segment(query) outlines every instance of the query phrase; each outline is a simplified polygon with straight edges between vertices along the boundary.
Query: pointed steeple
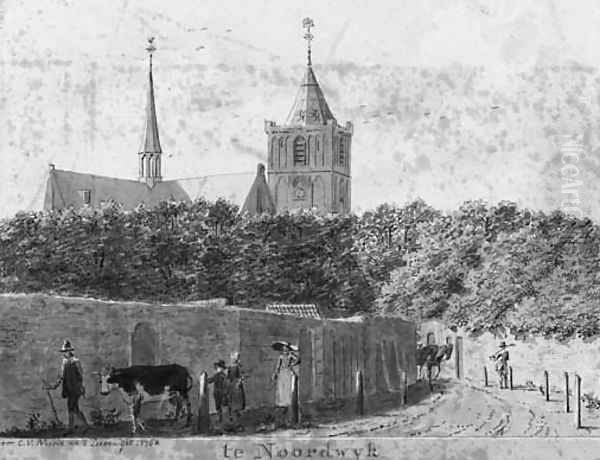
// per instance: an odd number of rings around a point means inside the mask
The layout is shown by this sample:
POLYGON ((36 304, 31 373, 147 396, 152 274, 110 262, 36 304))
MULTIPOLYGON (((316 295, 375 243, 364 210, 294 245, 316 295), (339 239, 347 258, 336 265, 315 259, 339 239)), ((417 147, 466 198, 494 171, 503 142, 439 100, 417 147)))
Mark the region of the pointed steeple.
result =
POLYGON ((152 67, 152 58, 153 54, 156 49, 154 45, 154 37, 148 38, 148 46, 145 48, 149 55, 149 75, 144 135, 141 148, 139 152, 139 175, 141 181, 146 181, 151 187, 155 183, 161 180, 161 158, 162 150, 160 144, 155 104, 154 93, 152 67))
POLYGON ((305 18, 302 25, 308 30, 304 37, 307 41, 307 66, 305 75, 301 84, 294 103, 290 111, 286 120, 286 125, 324 125, 329 121, 335 119, 327 103, 323 93, 318 83, 312 67, 312 54, 311 43, 314 37, 310 30, 315 25, 311 18, 305 18))

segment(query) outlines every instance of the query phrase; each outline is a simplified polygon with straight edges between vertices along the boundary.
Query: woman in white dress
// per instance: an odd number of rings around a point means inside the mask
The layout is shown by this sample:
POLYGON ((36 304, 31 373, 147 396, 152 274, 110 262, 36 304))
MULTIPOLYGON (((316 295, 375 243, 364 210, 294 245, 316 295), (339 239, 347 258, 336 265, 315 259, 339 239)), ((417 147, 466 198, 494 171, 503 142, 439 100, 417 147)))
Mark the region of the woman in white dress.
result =
POLYGON ((298 353, 298 348, 288 343, 282 342, 276 342, 272 348, 279 349, 280 353, 275 371, 272 378, 275 382, 275 407, 282 410, 284 416, 287 414, 288 408, 292 403, 292 385, 293 377, 298 374, 296 369, 300 361, 298 353))

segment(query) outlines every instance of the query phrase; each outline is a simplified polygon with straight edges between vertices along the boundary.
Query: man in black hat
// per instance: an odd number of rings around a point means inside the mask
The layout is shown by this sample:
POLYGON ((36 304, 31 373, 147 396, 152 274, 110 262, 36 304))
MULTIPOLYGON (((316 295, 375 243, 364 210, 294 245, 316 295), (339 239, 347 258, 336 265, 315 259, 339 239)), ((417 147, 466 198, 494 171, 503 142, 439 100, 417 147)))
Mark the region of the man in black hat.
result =
POLYGON ((505 341, 501 341, 499 345, 499 349, 491 356, 495 361, 495 369, 498 375, 499 379, 499 383, 500 389, 506 389, 508 386, 508 367, 509 353, 505 341))
POLYGON ((80 361, 75 357, 73 348, 69 340, 65 340, 60 351, 63 355, 61 370, 59 377, 55 385, 49 387, 49 389, 56 389, 62 382, 62 397, 67 399, 68 419, 68 433, 73 432, 76 415, 83 423, 87 429, 89 425, 79 407, 79 398, 85 394, 85 390, 83 384, 83 371, 80 361))
MULTIPOLYGON (((215 373, 212 377, 208 378, 208 383, 213 383, 213 395, 215 403, 215 408, 218 414, 219 422, 222 422, 222 414, 223 406, 228 405, 228 384, 227 367, 224 360, 220 360, 214 363, 215 373)), ((229 415, 231 418, 231 409, 229 406, 229 415)))

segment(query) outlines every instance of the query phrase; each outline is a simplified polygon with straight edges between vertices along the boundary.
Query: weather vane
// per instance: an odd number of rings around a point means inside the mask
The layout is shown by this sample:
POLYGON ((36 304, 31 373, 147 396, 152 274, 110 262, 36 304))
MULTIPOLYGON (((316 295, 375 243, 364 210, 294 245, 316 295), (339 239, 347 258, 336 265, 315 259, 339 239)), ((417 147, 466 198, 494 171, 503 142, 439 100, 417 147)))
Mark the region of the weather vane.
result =
POLYGON ((307 29, 307 31, 305 35, 304 34, 304 39, 307 40, 308 48, 308 65, 310 66, 312 65, 311 58, 311 41, 312 41, 314 37, 312 33, 311 32, 311 28, 314 27, 314 22, 311 18, 307 17, 308 18, 304 18, 302 23, 303 27, 307 29))
POLYGON ((150 66, 152 63, 152 55, 156 50, 156 46, 155 48, 154 43, 155 37, 150 37, 147 39, 148 43, 148 47, 147 45, 146 50, 149 54, 150 60, 150 66))

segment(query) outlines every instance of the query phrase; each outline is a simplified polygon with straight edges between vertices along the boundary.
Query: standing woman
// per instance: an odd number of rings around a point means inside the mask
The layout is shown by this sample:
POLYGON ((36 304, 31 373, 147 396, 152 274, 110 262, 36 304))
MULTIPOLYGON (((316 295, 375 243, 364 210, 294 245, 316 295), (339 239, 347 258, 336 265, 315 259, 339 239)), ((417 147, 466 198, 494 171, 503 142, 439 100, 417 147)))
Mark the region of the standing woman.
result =
POLYGON ((231 354, 231 362, 228 371, 229 393, 229 406, 234 412, 237 418, 239 417, 241 412, 245 409, 246 403, 244 384, 244 381, 241 368, 242 366, 240 360, 239 352, 235 352, 231 354))
POLYGON ((298 348, 292 345, 288 342, 275 342, 272 347, 280 353, 274 375, 273 376, 276 386, 275 402, 276 410, 282 412, 282 417, 287 417, 288 409, 292 403, 292 385, 293 377, 297 374, 296 367, 300 362, 298 352, 298 348))

